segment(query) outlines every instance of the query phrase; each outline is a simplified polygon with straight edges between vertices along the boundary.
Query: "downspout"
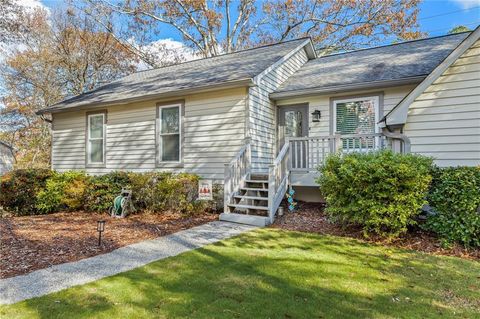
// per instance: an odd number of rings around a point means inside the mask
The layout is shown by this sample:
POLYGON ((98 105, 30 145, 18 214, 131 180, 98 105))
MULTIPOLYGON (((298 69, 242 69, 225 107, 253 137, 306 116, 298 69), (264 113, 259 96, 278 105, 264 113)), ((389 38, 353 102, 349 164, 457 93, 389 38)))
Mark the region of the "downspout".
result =
POLYGON ((391 131, 389 126, 385 126, 382 131, 383 135, 384 135, 389 138, 398 140, 402 141, 403 149, 403 153, 410 153, 411 151, 411 142, 408 136, 405 135, 401 133, 395 133, 391 131))

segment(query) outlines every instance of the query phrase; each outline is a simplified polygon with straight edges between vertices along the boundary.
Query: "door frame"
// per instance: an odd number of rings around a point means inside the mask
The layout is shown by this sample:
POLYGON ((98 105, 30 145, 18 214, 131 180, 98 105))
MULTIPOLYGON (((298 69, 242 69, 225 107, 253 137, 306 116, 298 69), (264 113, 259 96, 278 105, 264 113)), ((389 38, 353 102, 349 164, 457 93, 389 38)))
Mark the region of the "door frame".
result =
MULTIPOLYGON (((302 119, 302 133, 303 137, 308 137, 309 133, 310 124, 309 119, 309 103, 298 103, 300 104, 295 104, 281 105, 277 106, 277 125, 276 133, 277 131, 276 144, 276 155, 283 146, 285 142, 285 136, 280 137, 280 128, 282 127, 280 124, 285 122, 285 111, 296 111, 301 110, 303 114, 302 119)), ((307 154, 305 158, 309 158, 307 154)))

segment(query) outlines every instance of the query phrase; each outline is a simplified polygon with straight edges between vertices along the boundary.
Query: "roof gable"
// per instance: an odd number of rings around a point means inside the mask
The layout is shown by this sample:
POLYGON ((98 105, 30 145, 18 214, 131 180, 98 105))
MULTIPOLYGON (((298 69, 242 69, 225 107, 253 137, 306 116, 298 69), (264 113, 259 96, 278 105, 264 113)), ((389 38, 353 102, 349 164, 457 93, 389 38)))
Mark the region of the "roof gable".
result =
POLYGON ((400 125, 406 123, 408 113, 408 109, 411 103, 412 103, 432 84, 466 51, 480 38, 480 26, 479 26, 467 36, 437 67, 418 85, 387 114, 381 120, 382 125, 400 125))

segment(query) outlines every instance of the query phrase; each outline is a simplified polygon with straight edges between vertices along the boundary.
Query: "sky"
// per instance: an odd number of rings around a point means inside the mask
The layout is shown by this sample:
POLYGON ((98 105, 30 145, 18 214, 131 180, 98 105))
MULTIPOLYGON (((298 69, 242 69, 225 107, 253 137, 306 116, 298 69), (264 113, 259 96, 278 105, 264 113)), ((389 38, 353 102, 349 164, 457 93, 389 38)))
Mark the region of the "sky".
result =
MULTIPOLYGON (((437 36, 445 34, 454 27, 460 25, 464 25, 472 29, 480 24, 480 0, 424 0, 420 5, 420 12, 419 16, 420 30, 429 34, 429 36, 437 36)), ((23 2, 38 3, 52 9, 63 4, 63 0, 19 0, 23 2)), ((161 37, 181 41, 181 37, 173 30, 165 29, 161 37)))

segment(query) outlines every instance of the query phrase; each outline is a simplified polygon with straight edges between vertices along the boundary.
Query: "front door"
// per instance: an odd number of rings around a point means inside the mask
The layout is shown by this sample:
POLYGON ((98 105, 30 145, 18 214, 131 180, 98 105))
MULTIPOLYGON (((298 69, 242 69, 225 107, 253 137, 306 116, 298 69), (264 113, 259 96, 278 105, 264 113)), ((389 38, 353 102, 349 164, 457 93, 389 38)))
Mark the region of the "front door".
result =
MULTIPOLYGON (((308 137, 308 105, 292 105, 290 106, 280 106, 278 112, 279 110, 278 124, 279 122, 278 133, 278 143, 279 141, 278 149, 281 149, 285 142, 286 138, 293 138, 308 137)), ((294 142, 291 155, 292 155, 291 162, 293 168, 306 168, 308 153, 307 155, 308 147, 308 141, 299 140, 294 142)))

